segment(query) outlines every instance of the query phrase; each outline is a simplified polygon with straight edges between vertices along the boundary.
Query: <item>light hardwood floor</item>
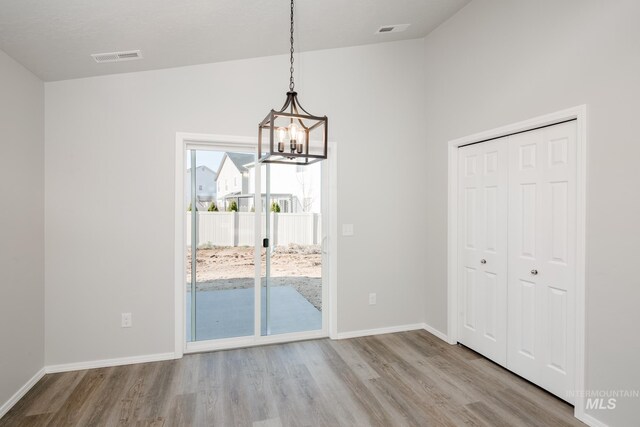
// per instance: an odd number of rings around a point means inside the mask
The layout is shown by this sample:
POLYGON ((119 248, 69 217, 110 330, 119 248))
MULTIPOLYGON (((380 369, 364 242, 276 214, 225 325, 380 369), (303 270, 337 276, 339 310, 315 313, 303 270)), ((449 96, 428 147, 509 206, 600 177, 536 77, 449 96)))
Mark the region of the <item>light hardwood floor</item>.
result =
POLYGON ((0 422, 0 426, 118 426, 306 426, 310 425, 393 426, 454 426, 467 425, 490 426, 572 426, 583 425, 573 418, 571 406, 462 346, 450 346, 424 330, 336 341, 319 340, 190 355, 178 360, 46 375, 0 422))

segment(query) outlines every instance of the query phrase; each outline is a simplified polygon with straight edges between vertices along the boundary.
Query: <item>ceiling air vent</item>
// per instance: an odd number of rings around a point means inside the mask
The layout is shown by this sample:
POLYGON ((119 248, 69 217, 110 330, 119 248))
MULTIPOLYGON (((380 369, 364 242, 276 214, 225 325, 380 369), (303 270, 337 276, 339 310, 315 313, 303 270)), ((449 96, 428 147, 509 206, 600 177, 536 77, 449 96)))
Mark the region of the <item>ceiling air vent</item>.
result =
POLYGON ((377 30, 375 34, 384 34, 389 33, 402 32, 406 30, 410 25, 411 24, 398 24, 396 25, 386 25, 381 27, 377 30))
POLYGON ((129 51, 106 53, 92 54, 91 57, 98 63, 117 62, 140 59, 142 58, 141 50, 132 50, 134 51, 129 51))

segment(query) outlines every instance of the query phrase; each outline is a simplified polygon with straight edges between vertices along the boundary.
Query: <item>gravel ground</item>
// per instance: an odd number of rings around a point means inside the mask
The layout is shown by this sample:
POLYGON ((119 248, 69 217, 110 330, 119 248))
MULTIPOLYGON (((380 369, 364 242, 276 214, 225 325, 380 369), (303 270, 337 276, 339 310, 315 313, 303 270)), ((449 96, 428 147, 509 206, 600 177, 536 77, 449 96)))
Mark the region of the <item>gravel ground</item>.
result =
MULTIPOLYGON (((206 247, 197 250, 197 276, 196 290, 205 291, 252 288, 254 284, 255 270, 253 247, 206 247)), ((319 246, 292 245, 277 247, 274 252, 271 259, 271 286, 292 286, 312 304, 319 310, 322 310, 321 281, 321 254, 319 246)), ((188 249, 187 254, 187 286, 190 287, 191 275, 191 255, 188 249)), ((264 275, 265 255, 264 250, 261 257, 262 263, 262 271, 264 275)))

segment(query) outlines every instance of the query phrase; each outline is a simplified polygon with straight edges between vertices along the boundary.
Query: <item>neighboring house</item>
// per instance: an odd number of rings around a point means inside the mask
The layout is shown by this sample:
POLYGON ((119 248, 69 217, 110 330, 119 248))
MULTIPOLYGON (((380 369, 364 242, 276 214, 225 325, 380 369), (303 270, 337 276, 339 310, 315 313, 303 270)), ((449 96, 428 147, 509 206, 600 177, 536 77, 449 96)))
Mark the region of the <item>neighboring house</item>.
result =
MULTIPOLYGON (((216 195, 217 191, 216 184, 216 172, 206 166, 202 165, 196 167, 196 204, 197 210, 202 211, 207 210, 211 202, 216 200, 216 195)), ((185 205, 188 206, 191 201, 191 170, 190 168, 186 170, 185 177, 185 205)))
POLYGON ((225 153, 225 154, 218 168, 216 185, 218 206, 221 211, 226 210, 232 200, 235 200, 241 211, 249 211, 253 205, 253 201, 247 195, 249 188, 249 177, 248 166, 253 164, 255 160, 255 156, 251 154, 237 153, 225 153))
MULTIPOLYGON (((272 164, 270 166, 270 193, 271 201, 276 201, 280 206, 282 212, 290 213, 309 212, 321 213, 321 164, 317 163, 309 166, 303 166, 272 164)), ((255 192, 255 167, 249 167, 249 192, 252 196, 255 192)), ((266 168, 262 168, 261 185, 261 191, 264 201, 264 195, 266 192, 266 168)))
MULTIPOLYGON (((279 204, 282 212, 320 212, 321 189, 320 172, 320 163, 309 166, 299 166, 271 164, 270 192, 271 200, 279 204)), ((218 206, 221 211, 226 209, 232 201, 236 201, 241 212, 251 211, 254 205, 255 183, 255 156, 251 154, 233 153, 225 153, 217 172, 217 194, 218 206)), ((266 168, 262 168, 262 189, 263 201, 266 188, 266 168)))

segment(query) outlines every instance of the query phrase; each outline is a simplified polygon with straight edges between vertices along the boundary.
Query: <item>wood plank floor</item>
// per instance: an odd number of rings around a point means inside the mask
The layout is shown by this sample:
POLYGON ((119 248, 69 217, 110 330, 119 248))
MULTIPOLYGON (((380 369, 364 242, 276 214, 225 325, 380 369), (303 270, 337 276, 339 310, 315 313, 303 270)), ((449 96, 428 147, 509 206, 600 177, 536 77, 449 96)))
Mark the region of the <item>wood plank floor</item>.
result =
POLYGON ((0 422, 0 426, 303 426, 461 426, 570 426, 583 425, 571 416, 574 408, 464 347, 449 345, 423 330, 337 341, 319 340, 190 355, 178 360, 46 375, 0 422))

